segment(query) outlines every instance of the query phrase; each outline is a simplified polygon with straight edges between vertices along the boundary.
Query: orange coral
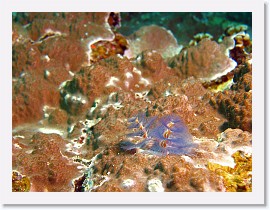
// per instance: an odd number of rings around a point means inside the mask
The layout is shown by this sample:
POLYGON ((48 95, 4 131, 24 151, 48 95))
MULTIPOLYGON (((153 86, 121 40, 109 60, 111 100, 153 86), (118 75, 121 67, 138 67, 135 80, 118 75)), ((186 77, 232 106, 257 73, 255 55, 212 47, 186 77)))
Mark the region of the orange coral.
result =
POLYGON ((117 54, 123 55, 125 51, 128 47, 128 43, 126 39, 123 35, 116 33, 115 32, 115 37, 113 41, 99 41, 91 45, 91 51, 92 49, 91 56, 91 61, 94 62, 98 61, 99 60, 104 59, 117 54))
POLYGON ((251 192, 252 190, 252 156, 247 154, 244 154, 240 151, 238 151, 232 155, 236 164, 234 168, 228 167, 229 166, 224 166, 214 163, 209 162, 207 166, 210 170, 223 177, 224 179, 224 183, 227 191, 230 192, 251 192))
POLYGON ((29 192, 30 190, 31 185, 30 180, 27 176, 25 176, 21 175, 18 171, 13 171, 12 174, 12 191, 15 192, 29 192))

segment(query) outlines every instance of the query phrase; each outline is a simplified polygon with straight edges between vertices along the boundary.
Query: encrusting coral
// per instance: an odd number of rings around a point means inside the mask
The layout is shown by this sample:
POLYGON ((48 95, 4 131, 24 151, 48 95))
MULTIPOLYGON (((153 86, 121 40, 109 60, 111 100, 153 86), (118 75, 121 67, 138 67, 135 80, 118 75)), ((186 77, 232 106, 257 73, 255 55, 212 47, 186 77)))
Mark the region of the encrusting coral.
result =
POLYGON ((26 176, 21 175, 18 171, 13 171, 12 174, 12 192, 29 192, 30 190, 31 184, 29 178, 26 176))
POLYGON ((212 171, 219 175, 221 175, 224 179, 225 186, 227 191, 232 192, 251 192, 252 190, 252 157, 251 155, 243 154, 243 152, 239 151, 238 151, 231 156, 234 158, 235 163, 235 167, 233 168, 227 166, 223 166, 215 163, 208 163, 207 167, 212 171))
POLYGON ((204 39, 198 43, 198 45, 185 48, 176 56, 169 61, 170 67, 179 69, 180 72, 187 77, 193 76, 196 78, 201 78, 208 81, 216 78, 227 73, 232 70, 236 67, 235 61, 228 57, 224 52, 225 51, 223 47, 214 41, 212 41, 209 39, 204 39))
POLYGON ((176 39, 172 32, 161 26, 151 25, 141 27, 127 35, 120 33, 122 13, 113 12, 109 13, 31 13, 13 18, 12 37, 12 77, 13 128, 12 149, 12 192, 21 192, 176 192, 252 192, 252 42, 245 26, 228 28, 218 42, 216 36, 221 33, 227 22, 217 31, 211 30, 207 33, 201 33, 211 19, 213 14, 199 16, 195 14, 189 14, 190 20, 179 21, 180 26, 187 23, 206 24, 196 29, 178 31, 177 35, 183 34, 183 38, 176 39), (194 40, 188 43, 195 33, 194 40))

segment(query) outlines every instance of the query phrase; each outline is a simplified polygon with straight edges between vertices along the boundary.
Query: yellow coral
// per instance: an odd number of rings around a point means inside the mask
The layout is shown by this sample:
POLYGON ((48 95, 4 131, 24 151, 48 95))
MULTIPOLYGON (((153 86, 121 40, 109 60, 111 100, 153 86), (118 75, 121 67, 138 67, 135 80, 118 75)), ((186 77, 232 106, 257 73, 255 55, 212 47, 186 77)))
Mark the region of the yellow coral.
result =
POLYGON ((30 190, 31 183, 30 182, 29 178, 25 176, 22 176, 19 172, 15 171, 13 171, 12 174, 12 191, 15 192, 29 192, 30 190))
POLYGON ((230 88, 233 83, 233 79, 234 78, 230 79, 229 80, 222 83, 216 84, 217 85, 213 85, 207 88, 209 89, 209 90, 215 93, 220 92, 220 91, 223 92, 225 90, 231 89, 230 88))
POLYGON ((234 168, 229 167, 210 162, 208 164, 208 169, 223 177, 224 179, 224 183, 227 191, 230 192, 251 192, 252 190, 252 156, 244 153, 240 151, 236 151, 232 156, 233 157, 236 164, 234 168))

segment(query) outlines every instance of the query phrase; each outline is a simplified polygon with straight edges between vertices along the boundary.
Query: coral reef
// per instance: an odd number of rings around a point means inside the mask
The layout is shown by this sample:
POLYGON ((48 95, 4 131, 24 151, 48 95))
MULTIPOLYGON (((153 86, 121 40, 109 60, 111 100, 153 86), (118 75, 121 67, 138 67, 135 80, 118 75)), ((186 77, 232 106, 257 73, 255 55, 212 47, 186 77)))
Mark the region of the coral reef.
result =
POLYGON ((250 34, 251 27, 228 20, 225 13, 191 13, 187 14, 163 13, 164 17, 160 19, 160 13, 106 13, 19 13, 13 16, 12 35, 12 123, 12 192, 20 192, 187 192, 252 192, 252 42, 250 34), (133 18, 138 17, 146 21, 139 24, 133 18), (151 22, 152 16, 156 21, 151 22))
POLYGON ((236 66, 235 61, 226 56, 224 52, 223 46, 215 42, 208 39, 204 39, 199 42, 197 46, 192 46, 182 50, 177 56, 169 61, 169 65, 173 68, 177 68, 181 73, 187 77, 193 76, 196 78, 201 78, 206 80, 210 80, 214 79, 231 71, 236 66))

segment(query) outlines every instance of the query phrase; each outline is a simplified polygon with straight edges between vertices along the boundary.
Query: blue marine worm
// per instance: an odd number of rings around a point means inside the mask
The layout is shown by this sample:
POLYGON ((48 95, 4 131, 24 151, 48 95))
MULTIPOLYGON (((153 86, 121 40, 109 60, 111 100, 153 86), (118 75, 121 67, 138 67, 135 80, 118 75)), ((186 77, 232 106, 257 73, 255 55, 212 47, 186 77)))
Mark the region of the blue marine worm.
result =
POLYGON ((144 113, 140 112, 135 116, 129 119, 128 120, 129 124, 128 129, 133 131, 125 136, 129 137, 127 138, 136 139, 134 138, 142 140, 136 144, 129 141, 124 141, 120 142, 120 148, 124 151, 134 150, 141 149, 145 153, 157 155, 169 155, 167 154, 185 155, 192 154, 196 145, 192 140, 192 136, 189 132, 187 127, 181 119, 180 117, 174 114, 166 115, 159 118, 155 116, 153 117, 146 117, 144 113))

